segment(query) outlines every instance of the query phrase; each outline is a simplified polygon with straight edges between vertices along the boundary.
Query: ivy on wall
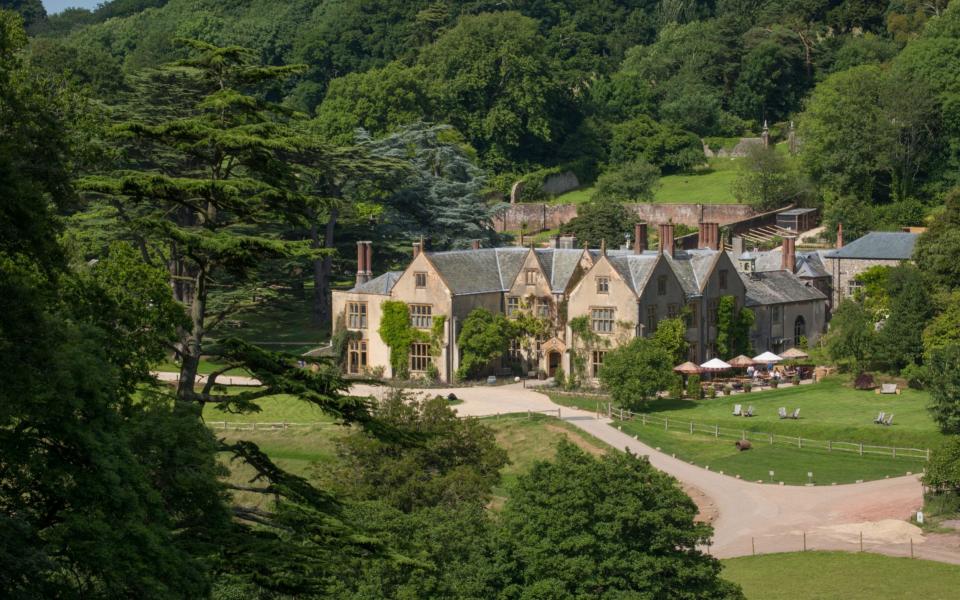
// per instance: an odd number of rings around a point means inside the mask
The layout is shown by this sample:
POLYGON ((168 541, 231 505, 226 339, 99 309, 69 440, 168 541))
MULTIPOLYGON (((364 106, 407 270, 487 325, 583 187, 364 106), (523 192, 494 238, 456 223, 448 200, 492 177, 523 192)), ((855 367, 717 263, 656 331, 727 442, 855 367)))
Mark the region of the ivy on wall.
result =
POLYGON ((751 310, 744 308, 737 312, 734 296, 722 296, 717 307, 717 328, 716 347, 718 356, 727 358, 741 354, 751 354, 750 341, 750 330, 753 326, 755 317, 751 310))
MULTIPOLYGON (((390 349, 390 363, 394 378, 406 379, 409 375, 408 359, 411 343, 429 343, 431 356, 438 357, 443 346, 443 336, 445 328, 446 316, 442 315, 434 316, 429 333, 415 328, 410 324, 409 306, 405 302, 397 300, 386 300, 381 305, 381 322, 378 331, 381 338, 390 349)), ((435 365, 431 364, 433 368, 430 372, 431 377, 436 378, 438 374, 435 365)))

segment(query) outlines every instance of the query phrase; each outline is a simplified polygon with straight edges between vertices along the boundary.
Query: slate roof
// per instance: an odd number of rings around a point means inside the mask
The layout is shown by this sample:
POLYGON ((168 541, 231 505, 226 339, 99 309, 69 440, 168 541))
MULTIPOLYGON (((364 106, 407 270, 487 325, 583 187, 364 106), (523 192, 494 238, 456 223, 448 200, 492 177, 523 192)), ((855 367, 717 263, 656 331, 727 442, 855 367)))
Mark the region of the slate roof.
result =
POLYGON ((551 289, 555 294, 564 292, 581 260, 583 249, 537 249, 536 253, 550 282, 551 289))
MULTIPOLYGON (((810 278, 829 277, 830 273, 826 268, 820 251, 812 251, 810 252, 796 252, 796 274, 800 277, 810 278)), ((739 262, 737 258, 742 259, 746 254, 754 258, 755 271, 760 272, 777 271, 782 270, 782 250, 778 250, 745 252, 741 257, 731 256, 739 270, 739 262)))
MULTIPOLYGON (((529 249, 517 247, 474 249, 427 253, 428 257, 443 277, 455 295, 465 295, 489 292, 501 292, 509 290, 523 266, 529 249)), ((583 251, 579 249, 534 249, 553 292, 562 293, 566 288, 580 260, 583 251)))
POLYGON ((825 256, 832 259, 860 259, 883 260, 910 260, 913 254, 914 246, 920 234, 903 232, 871 232, 840 249, 829 252, 825 256))
POLYGON ((770 305, 806 301, 825 300, 826 296, 820 291, 787 271, 779 270, 777 271, 759 272, 742 278, 746 287, 746 306, 770 305))
POLYGON ((634 293, 641 294, 657 262, 658 254, 648 252, 641 254, 636 254, 631 251, 616 251, 608 253, 608 259, 611 264, 624 279, 634 293))
POLYGON ((670 266, 679 279, 684 290, 687 295, 698 295, 709 276, 711 270, 717 258, 717 253, 709 249, 694 249, 683 251, 675 251, 673 258, 668 257, 670 266))
POLYGON ((402 271, 391 271, 380 275, 364 283, 355 286, 349 290, 349 292, 384 295, 388 295, 400 277, 403 273, 402 271))

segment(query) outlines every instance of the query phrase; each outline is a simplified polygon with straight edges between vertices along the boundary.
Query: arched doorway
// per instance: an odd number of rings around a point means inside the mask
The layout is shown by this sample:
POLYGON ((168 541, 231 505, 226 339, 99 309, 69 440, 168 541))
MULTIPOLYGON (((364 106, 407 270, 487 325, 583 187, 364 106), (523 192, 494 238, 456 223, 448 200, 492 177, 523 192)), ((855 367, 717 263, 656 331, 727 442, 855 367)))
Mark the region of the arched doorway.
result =
POLYGON ((805 319, 801 316, 797 316, 795 320, 794 327, 794 347, 798 347, 802 346, 803 340, 806 336, 805 331, 805 319))
POLYGON ((561 360, 561 353, 557 351, 550 351, 548 355, 548 377, 554 377, 558 368, 559 368, 561 360))

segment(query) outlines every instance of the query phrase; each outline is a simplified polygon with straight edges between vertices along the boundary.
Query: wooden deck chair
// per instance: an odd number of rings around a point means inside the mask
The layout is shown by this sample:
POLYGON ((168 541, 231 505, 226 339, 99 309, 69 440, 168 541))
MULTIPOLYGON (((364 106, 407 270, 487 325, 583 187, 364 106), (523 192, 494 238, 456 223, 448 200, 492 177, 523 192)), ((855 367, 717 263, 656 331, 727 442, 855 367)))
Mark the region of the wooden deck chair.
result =
POLYGON ((787 412, 785 407, 780 407, 778 410, 778 414, 780 419, 783 419, 788 418, 787 412))
POLYGON ((800 409, 800 408, 795 409, 795 410, 790 417, 792 419, 799 419, 800 409))
POLYGON ((747 410, 744 414, 745 417, 753 417, 754 415, 754 406, 750 405, 747 410))
POLYGON ((876 424, 883 424, 884 422, 885 412, 881 411, 878 415, 874 420, 873 422, 876 424))
POLYGON ((891 425, 893 421, 894 415, 893 413, 889 414, 886 419, 883 423, 883 425, 887 426, 891 425))
POLYGON ((740 404, 735 404, 732 415, 737 416, 741 416, 742 414, 742 405, 740 404))

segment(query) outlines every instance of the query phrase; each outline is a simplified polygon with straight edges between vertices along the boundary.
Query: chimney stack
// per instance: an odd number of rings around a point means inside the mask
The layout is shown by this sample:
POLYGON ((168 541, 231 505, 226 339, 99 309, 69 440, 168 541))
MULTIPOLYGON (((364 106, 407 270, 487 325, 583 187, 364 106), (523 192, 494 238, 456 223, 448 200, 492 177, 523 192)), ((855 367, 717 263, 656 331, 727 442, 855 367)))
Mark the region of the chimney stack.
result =
POLYGON ((643 254, 641 253, 648 248, 648 241, 647 222, 639 222, 635 224, 634 233, 634 254, 643 254))
POLYGON ((743 238, 740 236, 732 236, 732 252, 734 257, 738 257, 743 254, 745 247, 743 238))
POLYGON ((713 222, 699 222, 698 244, 698 248, 705 248, 715 250, 720 250, 719 223, 713 222))
POLYGON ((604 237, 601 241, 601 246, 600 248, 601 254, 606 255, 606 241, 604 237))
POLYGON ((672 222, 664 223, 658 225, 659 233, 659 252, 673 257, 674 253, 674 226, 672 222))
POLYGON ((839 249, 843 248, 843 239, 842 226, 842 222, 838 223, 836 244, 836 248, 839 249))
POLYGON ((417 258, 420 254, 422 250, 422 243, 420 242, 414 242, 413 245, 413 259, 417 258))
POLYGON ((472 250, 479 250, 480 248, 481 241, 478 239, 473 239, 475 240, 471 240, 471 246, 472 250))
POLYGON ((372 241, 365 241, 365 260, 366 278, 368 281, 373 278, 372 265, 372 241))
POLYGON ((368 256, 366 246, 366 242, 362 241, 357 241, 357 259, 356 284, 359 285, 369 280, 369 273, 367 265, 368 256))
POLYGON ((796 236, 785 236, 783 239, 781 269, 794 274, 796 263, 795 246, 796 236))

